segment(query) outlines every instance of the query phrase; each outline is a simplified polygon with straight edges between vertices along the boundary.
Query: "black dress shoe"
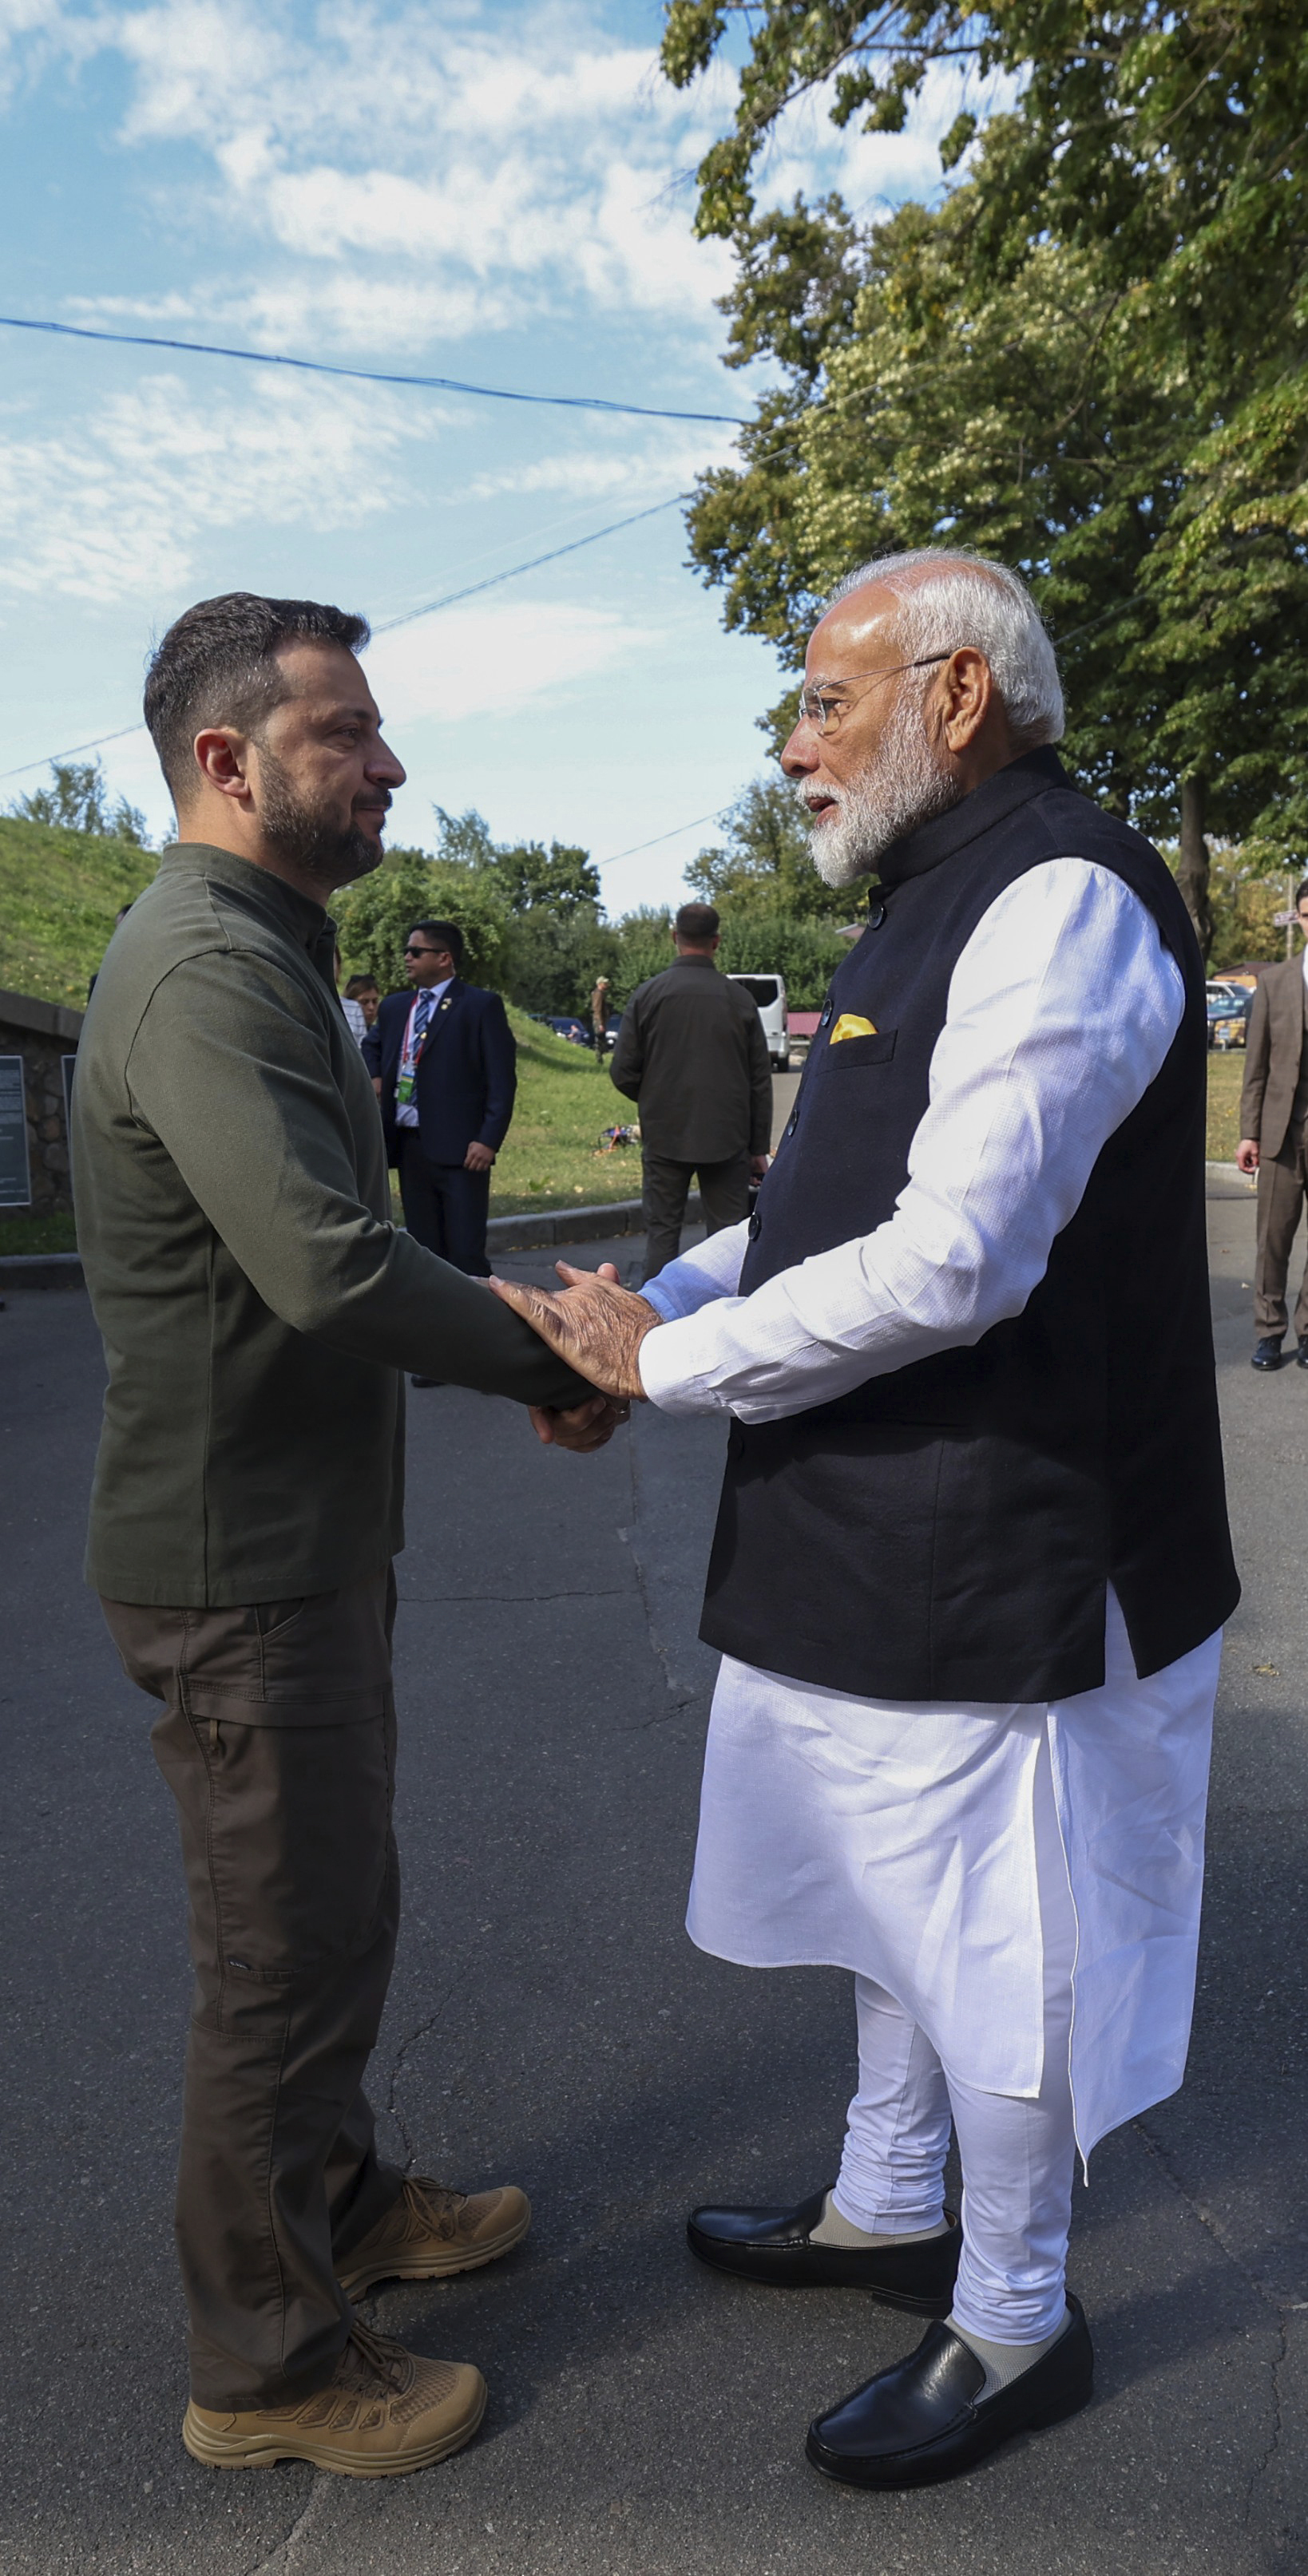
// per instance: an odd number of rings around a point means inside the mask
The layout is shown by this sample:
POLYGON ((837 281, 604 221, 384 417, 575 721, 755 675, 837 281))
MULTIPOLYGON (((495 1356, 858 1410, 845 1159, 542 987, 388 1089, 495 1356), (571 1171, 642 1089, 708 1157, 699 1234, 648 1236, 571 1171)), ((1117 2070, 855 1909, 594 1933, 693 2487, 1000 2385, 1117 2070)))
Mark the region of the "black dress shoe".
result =
POLYGON ((1053 2348, 1011 2384, 982 2399, 986 2370, 967 2344, 945 2323, 932 2324, 916 2353, 871 2380, 838 2407, 810 2425, 806 2447, 809 2461, 827 2476, 841 2482, 875 2488, 901 2488, 940 2482, 968 2472, 1003 2442, 1022 2431, 1050 2427, 1084 2407, 1092 2394, 1093 2348, 1081 2305, 1069 2296, 1072 2321, 1053 2348))
POLYGON ((1308 1369, 1308 1336, 1301 1336, 1298 1341, 1296 1355, 1296 1365, 1304 1369, 1308 1369))
POLYGON ((442 1386, 447 1383, 430 1377, 414 1374, 410 1376, 410 1385, 415 1388, 434 1388, 442 1386))
POLYGON ((866 2249, 812 2243, 810 2231, 822 2222, 828 2187, 824 2187, 793 2209, 700 2207, 691 2214, 686 2232, 691 2250, 705 2263, 749 2280, 777 2287, 858 2286, 885 2304, 917 2314, 942 2317, 950 2311, 963 2234, 954 2213, 946 2212, 949 2233, 914 2243, 866 2249))
POLYGON ((1261 1370, 1276 1370, 1282 1365, 1281 1342, 1279 1337, 1265 1337, 1258 1341, 1251 1362, 1252 1367, 1261 1370))

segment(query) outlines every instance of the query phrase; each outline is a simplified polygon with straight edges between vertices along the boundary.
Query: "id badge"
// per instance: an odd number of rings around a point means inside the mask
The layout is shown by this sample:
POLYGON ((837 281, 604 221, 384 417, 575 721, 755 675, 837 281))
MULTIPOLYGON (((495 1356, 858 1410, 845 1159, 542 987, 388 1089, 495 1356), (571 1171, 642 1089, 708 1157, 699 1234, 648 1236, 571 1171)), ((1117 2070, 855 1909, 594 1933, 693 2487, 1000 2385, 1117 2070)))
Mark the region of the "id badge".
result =
POLYGON ((413 1104, 415 1089, 415 1076, 413 1070, 403 1070, 398 1077, 396 1087, 396 1102, 398 1107, 407 1107, 413 1104))

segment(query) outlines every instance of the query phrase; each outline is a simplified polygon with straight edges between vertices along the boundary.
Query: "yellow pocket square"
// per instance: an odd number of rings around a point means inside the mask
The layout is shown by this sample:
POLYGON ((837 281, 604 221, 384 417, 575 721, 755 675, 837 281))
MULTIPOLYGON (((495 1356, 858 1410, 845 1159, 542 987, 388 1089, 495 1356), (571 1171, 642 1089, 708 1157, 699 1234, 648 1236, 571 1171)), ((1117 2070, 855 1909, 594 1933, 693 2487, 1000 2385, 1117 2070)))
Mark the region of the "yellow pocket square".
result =
POLYGON ((842 1013, 837 1019, 831 1031, 829 1043, 834 1044, 840 1041, 877 1034, 874 1023, 865 1017, 856 1014, 842 1013))

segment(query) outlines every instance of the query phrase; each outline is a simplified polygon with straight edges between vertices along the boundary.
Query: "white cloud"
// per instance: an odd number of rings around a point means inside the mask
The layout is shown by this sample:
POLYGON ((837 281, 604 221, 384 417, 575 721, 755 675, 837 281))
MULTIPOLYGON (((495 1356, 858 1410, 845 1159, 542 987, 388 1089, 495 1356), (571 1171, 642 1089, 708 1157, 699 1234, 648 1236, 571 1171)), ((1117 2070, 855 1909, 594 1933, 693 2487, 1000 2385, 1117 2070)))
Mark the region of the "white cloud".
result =
MULTIPOLYGON (((636 504, 652 495, 690 490, 696 475, 730 459, 735 433, 704 427, 690 437, 651 443, 640 449, 625 443, 619 450, 594 437, 584 445, 545 456, 528 463, 489 469, 476 477, 461 498, 482 499, 507 494, 557 493, 636 504)), ((605 422, 600 414, 596 424, 601 430, 620 425, 605 422)), ((634 424, 620 424, 628 440, 634 424)))
POLYGON ((666 179, 702 151, 731 87, 717 72, 687 101, 655 76, 653 52, 599 37, 582 7, 520 14, 497 33, 461 9, 350 7, 326 0, 308 26, 271 0, 156 0, 97 18, 97 41, 126 62, 132 88, 118 139, 129 152, 187 142, 207 170, 211 216, 259 246, 253 325, 300 345, 323 316, 357 346, 394 332, 411 346, 576 308, 661 313, 701 336, 716 329, 712 304, 730 276, 724 246, 694 241, 683 204, 666 201, 666 179), (308 287, 308 301, 265 275, 269 252, 289 258, 308 287), (302 266, 339 272, 334 296, 305 281, 302 266))
POLYGON ((426 719, 452 723, 489 714, 497 723, 524 704, 616 666, 659 641, 655 632, 625 620, 619 612, 565 601, 518 604, 504 603, 449 611, 377 638, 368 649, 365 667, 386 722, 396 728, 426 719))
POLYGON ((400 409, 378 402, 377 395, 274 377, 243 388, 239 403, 217 403, 198 395, 193 382, 160 375, 106 400, 97 412, 72 428, 36 436, 0 435, 0 588, 19 595, 54 591, 100 603, 169 594, 185 583, 201 545, 220 531, 301 523, 320 530, 350 524, 392 505, 401 489, 388 464, 414 429, 400 409))

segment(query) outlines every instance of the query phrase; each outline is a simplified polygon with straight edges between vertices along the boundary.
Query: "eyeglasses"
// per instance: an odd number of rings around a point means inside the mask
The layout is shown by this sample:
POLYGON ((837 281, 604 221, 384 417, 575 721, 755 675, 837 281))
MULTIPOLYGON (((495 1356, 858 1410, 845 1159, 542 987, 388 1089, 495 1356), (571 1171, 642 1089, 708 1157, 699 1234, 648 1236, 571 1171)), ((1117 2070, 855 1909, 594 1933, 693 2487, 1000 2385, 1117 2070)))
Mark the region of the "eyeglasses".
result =
POLYGON ((448 952, 438 948, 423 945, 407 946, 403 953, 406 958, 419 957, 425 955, 441 955, 448 952))
POLYGON ((844 679, 806 685, 800 692, 798 700, 799 720, 811 723, 821 737, 836 733, 851 702, 847 693, 853 682, 863 678, 871 682, 888 679, 905 671, 928 666, 950 658, 949 652, 943 652, 873 673, 850 675, 844 679))

